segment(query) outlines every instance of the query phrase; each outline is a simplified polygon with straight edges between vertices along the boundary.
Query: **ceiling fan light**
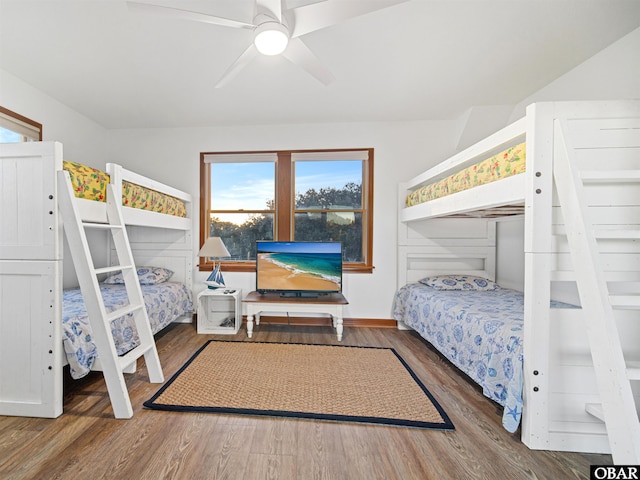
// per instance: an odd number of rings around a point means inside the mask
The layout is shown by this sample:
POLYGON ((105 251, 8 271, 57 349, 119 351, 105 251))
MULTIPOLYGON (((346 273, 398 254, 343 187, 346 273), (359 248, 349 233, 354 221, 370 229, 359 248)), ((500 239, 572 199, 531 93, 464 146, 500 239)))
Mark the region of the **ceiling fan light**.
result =
POLYGON ((265 22, 258 26, 254 32, 254 43, 259 52, 265 55, 277 55, 281 53, 286 49, 289 39, 289 31, 285 26, 277 22, 265 22))

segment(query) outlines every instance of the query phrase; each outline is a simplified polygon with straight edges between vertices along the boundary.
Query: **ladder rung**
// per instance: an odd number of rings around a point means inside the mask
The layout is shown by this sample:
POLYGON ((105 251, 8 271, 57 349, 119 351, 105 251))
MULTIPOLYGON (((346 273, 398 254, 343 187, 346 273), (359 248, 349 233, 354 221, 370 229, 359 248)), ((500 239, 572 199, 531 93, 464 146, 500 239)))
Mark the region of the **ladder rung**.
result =
POLYGON ((121 371, 125 369, 135 361, 146 353, 154 346, 150 344, 145 346, 139 345, 123 355, 117 358, 121 369, 121 371))
POLYGON ((594 236, 599 239, 640 239, 640 230, 636 229, 622 230, 617 230, 613 229, 611 230, 594 230, 594 236))
POLYGON ((107 273, 115 272, 133 268, 133 266, 131 265, 117 265, 113 266, 100 268, 94 270, 96 275, 107 273))
POLYGON ((636 182, 640 181, 640 170, 585 170, 580 175, 584 183, 614 182, 636 182))
POLYGON ((120 225, 104 223, 86 222, 82 222, 83 227, 87 228, 98 229, 112 229, 110 230, 118 229, 122 229, 125 227, 122 225, 120 225))
POLYGON ((628 380, 640 380, 640 361, 628 361, 626 362, 627 366, 626 371, 628 380))
MULTIPOLYGON (((625 272, 619 271, 605 271, 604 274, 606 282, 640 282, 640 272, 636 271, 629 271, 625 272)), ((565 270, 556 270, 551 272, 551 277, 552 281, 575 281, 576 279, 575 271, 565 270)))
POLYGON ((610 295, 609 298, 611 306, 616 308, 635 309, 640 309, 640 295, 610 295))
POLYGON ((601 404, 591 403, 587 403, 589 404, 585 404, 585 411, 596 418, 604 422, 604 414, 603 409, 601 404))
POLYGON ((143 308, 143 304, 131 304, 124 307, 113 311, 108 314, 106 320, 109 322, 113 320, 124 316, 134 312, 143 308))

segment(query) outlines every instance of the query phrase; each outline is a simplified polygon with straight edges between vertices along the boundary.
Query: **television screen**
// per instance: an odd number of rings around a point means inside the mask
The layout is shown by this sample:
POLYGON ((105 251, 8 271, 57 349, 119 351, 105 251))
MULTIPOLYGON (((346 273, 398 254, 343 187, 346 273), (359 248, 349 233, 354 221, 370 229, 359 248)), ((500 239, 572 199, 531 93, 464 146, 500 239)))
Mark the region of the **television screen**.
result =
POLYGON ((323 293, 341 292, 342 284, 342 244, 338 242, 296 242, 256 241, 256 290, 261 293, 270 292, 279 292, 284 295, 315 295, 323 293))

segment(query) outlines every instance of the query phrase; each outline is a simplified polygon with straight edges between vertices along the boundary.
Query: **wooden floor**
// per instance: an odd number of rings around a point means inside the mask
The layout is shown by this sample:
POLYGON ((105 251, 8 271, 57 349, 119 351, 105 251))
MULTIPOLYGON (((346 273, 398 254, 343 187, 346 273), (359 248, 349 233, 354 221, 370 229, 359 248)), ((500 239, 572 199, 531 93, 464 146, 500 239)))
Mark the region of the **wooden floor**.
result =
MULTIPOLYGON (((142 405, 160 386, 148 383, 144 366, 126 378, 135 412, 131 420, 114 420, 102 376, 98 372, 65 386, 64 414, 56 419, 0 417, 0 478, 5 479, 267 479, 557 479, 589 478, 589 464, 611 464, 611 456, 535 451, 530 450, 519 441, 519 434, 510 434, 502 428, 500 407, 483 397, 477 388, 444 361, 415 332, 370 328, 345 328, 342 344, 393 347, 402 356, 446 410, 456 428, 454 432, 290 419, 168 412, 145 410, 142 405)), ((263 323, 254 330, 254 338, 248 340, 244 326, 238 335, 197 335, 193 325, 182 324, 171 327, 156 339, 166 379, 168 378, 208 339, 328 344, 338 343, 330 327, 271 325, 263 323)))

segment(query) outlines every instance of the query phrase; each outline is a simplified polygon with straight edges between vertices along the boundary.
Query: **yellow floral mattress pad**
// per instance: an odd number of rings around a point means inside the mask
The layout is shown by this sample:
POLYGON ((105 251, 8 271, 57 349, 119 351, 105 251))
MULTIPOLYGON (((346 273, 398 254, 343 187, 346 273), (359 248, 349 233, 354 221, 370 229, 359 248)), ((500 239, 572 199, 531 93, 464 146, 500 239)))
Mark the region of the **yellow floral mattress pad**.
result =
POLYGON ((422 187, 410 193, 406 199, 406 206, 408 207, 416 205, 504 178, 525 172, 526 166, 526 150, 524 142, 507 149, 491 157, 481 161, 458 172, 431 184, 422 187))
MULTIPOLYGON (((183 201, 172 196, 125 181, 123 183, 122 204, 126 206, 181 217, 186 217, 186 208, 183 201)), ((75 162, 63 161, 63 169, 69 172, 76 197, 95 201, 106 202, 106 187, 110 180, 109 175, 102 171, 75 162)))

